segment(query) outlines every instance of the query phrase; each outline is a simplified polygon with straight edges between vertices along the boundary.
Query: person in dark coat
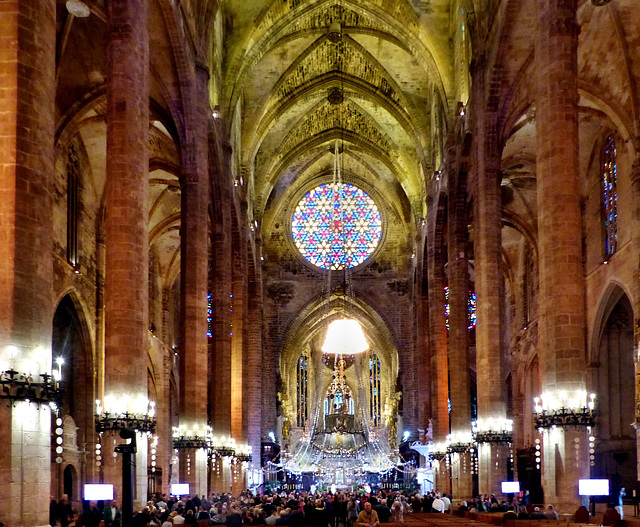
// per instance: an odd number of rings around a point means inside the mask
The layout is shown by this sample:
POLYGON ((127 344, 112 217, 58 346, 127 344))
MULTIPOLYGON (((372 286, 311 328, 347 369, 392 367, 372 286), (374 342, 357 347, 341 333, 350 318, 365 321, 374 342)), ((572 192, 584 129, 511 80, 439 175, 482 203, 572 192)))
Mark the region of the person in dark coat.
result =
POLYGON ((68 527, 69 523, 74 520, 74 512, 70 502, 67 494, 63 494, 61 499, 58 505, 58 519, 60 522, 61 527, 68 527))
POLYGON ((52 496, 50 497, 49 520, 49 524, 51 527, 55 527, 57 525, 58 515, 58 506, 56 501, 54 497, 52 496))
POLYGON ((98 509, 96 501, 90 501, 88 507, 83 511, 82 518, 82 524, 86 527, 99 527, 99 525, 102 520, 102 512, 98 509))
POLYGON ((391 512, 389 508, 385 503, 380 503, 372 508, 375 510, 378 515, 379 521, 382 523, 388 523, 391 516, 391 512))

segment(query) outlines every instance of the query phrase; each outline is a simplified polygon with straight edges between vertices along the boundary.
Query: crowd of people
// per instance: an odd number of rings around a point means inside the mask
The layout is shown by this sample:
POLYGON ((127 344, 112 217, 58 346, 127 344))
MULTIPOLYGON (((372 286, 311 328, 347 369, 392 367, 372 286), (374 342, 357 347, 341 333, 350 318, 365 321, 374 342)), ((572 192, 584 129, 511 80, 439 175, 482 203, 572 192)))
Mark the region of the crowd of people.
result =
MULTIPOLYGON (((417 493, 383 492, 366 494, 348 493, 266 493, 259 496, 247 491, 237 497, 227 494, 212 493, 208 496, 167 497, 163 494, 156 497, 143 506, 139 503, 134 503, 133 527, 155 526, 170 527, 177 525, 200 527, 207 525, 224 525, 230 527, 257 525, 303 527, 379 527, 379 523, 403 523, 405 515, 420 512, 450 513, 454 510, 476 512, 502 512, 520 518, 558 519, 557 512, 550 505, 546 511, 530 508, 523 500, 510 502, 498 501, 494 495, 479 496, 469 503, 464 501, 453 508, 450 496, 433 491, 422 496, 417 493)), ((102 521, 105 527, 121 527, 121 512, 116 501, 109 503, 101 510, 96 502, 87 502, 77 515, 73 510, 65 494, 59 502, 52 499, 50 507, 50 527, 100 527, 102 521)))

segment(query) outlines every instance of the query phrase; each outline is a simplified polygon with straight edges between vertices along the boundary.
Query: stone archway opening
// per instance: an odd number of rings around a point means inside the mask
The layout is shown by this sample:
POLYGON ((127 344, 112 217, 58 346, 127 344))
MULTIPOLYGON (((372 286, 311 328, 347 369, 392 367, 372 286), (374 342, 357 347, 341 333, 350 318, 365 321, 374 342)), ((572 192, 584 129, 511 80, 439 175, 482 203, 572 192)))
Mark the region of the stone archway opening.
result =
POLYGON ((635 400, 633 310, 627 295, 618 289, 611 297, 615 302, 608 313, 603 318, 595 363, 594 382, 594 390, 598 395, 599 416, 592 462, 591 477, 609 479, 612 496, 616 495, 621 487, 633 488, 637 479, 636 433, 632 425, 635 421, 635 400))

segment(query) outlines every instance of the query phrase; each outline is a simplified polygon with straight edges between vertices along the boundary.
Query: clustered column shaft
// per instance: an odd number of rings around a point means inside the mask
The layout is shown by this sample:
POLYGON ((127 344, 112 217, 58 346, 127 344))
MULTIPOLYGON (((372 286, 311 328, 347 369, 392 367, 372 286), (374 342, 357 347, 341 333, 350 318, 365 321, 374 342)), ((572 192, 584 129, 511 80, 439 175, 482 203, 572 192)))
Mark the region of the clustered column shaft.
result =
MULTIPOLYGON (((478 419, 480 423, 499 423, 507 419, 504 391, 501 307, 504 295, 504 280, 502 268, 502 212, 500 166, 500 154, 493 114, 486 109, 484 79, 481 75, 473 79, 477 106, 475 106, 477 144, 476 151, 477 193, 475 203, 474 242, 476 273, 475 285, 477 297, 476 364, 478 392, 478 419)), ((509 450, 506 446, 493 443, 479 444, 478 456, 479 488, 480 493, 501 494, 500 482, 507 479, 507 462, 509 450)))
MULTIPOLYGON (((53 221, 52 200, 49 191, 53 178, 56 2, 52 0, 0 0, 0 167, 0 364, 24 372, 27 365, 40 369, 38 373, 51 371, 53 261, 52 230, 53 221)), ((19 402, 14 406, 0 403, 0 440, 3 446, 3 454, 0 458, 0 495, 7 497, 3 509, 3 521, 9 525, 33 526, 47 524, 47 512, 31 505, 44 495, 48 495, 51 483, 50 458, 51 412, 48 407, 19 402)))
MULTIPOLYGON (((538 14, 538 32, 536 46, 537 94, 536 109, 537 153, 537 189, 540 289, 540 318, 539 347, 541 356, 543 392, 552 393, 559 391, 573 392, 586 389, 584 287, 584 273, 582 263, 581 220, 578 151, 578 85, 577 51, 579 28, 577 21, 577 0, 537 0, 538 14)), ((578 478, 589 475, 589 465, 586 435, 567 429, 560 429, 543 434, 543 484, 546 500, 560 504, 576 504, 578 478)))
MULTIPOLYGON (((105 397, 147 397, 148 300, 148 220, 147 216, 149 123, 149 55, 147 2, 143 0, 113 0, 108 3, 107 77, 107 171, 105 217, 106 270, 105 291, 105 397)), ((121 481, 119 464, 106 451, 105 478, 116 483, 121 481)), ((146 459, 142 453, 146 450, 146 441, 138 441, 139 454, 137 464, 146 470, 146 459)), ((146 496, 146 474, 138 484, 138 495, 146 496)), ((113 446, 108 440, 105 445, 108 450, 113 446)))
MULTIPOLYGON (((185 111, 187 116, 186 139, 182 154, 184 166, 181 199, 181 317, 180 384, 180 426, 190 435, 204 436, 207 424, 208 359, 207 310, 209 242, 208 229, 208 118, 210 111, 208 100, 208 72, 203 66, 196 66, 191 87, 190 107, 185 111)), ((180 482, 189 483, 194 492, 201 494, 206 493, 207 487, 206 475, 207 471, 205 451, 182 451, 180 462, 180 482)))
MULTIPOLYGON (((470 377, 469 366, 468 307, 469 281, 466 248, 468 238, 466 204, 466 175, 454 169, 453 154, 446 157, 449 177, 449 197, 448 220, 449 227, 448 246, 449 302, 450 307, 448 348, 449 362, 455 365, 455 370, 450 372, 451 430, 455 441, 459 441, 464 437, 466 442, 470 443, 471 424, 470 377)), ((452 491, 455 496, 472 496, 472 479, 469 453, 457 453, 452 455, 452 491)))

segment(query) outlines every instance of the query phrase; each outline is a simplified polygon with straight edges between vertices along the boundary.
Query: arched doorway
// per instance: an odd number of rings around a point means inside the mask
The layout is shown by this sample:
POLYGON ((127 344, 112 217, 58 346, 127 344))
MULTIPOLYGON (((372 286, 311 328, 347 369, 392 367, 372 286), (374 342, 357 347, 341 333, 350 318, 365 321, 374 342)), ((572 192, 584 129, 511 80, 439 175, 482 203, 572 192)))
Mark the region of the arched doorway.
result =
MULTIPOLYGON (((63 463, 68 464, 62 474, 57 470, 52 472, 54 478, 62 477, 52 488, 62 489, 68 494, 67 489, 71 487, 76 499, 81 499, 77 492, 77 473, 75 467, 82 467, 81 472, 86 474, 86 478, 92 478, 95 465, 87 456, 92 454, 96 437, 93 418, 93 410, 95 397, 92 354, 86 327, 76 306, 70 295, 66 295, 58 305, 53 318, 52 345, 52 355, 55 367, 60 369, 62 375, 63 393, 60 414, 65 423, 65 443, 61 458, 63 463)), ((52 459, 60 457, 52 454, 52 459)))
POLYGON ((620 487, 634 488, 637 478, 636 434, 632 424, 635 419, 635 388, 633 355, 634 349, 633 320, 633 310, 627 295, 617 286, 609 298, 609 310, 605 309, 595 360, 596 371, 594 377, 599 413, 592 470, 592 477, 609 479, 612 495, 616 495, 620 487))
POLYGON ((80 494, 77 490, 77 471, 73 465, 67 465, 63 472, 63 493, 68 495, 69 500, 72 504, 76 500, 82 499, 81 498, 80 494))

